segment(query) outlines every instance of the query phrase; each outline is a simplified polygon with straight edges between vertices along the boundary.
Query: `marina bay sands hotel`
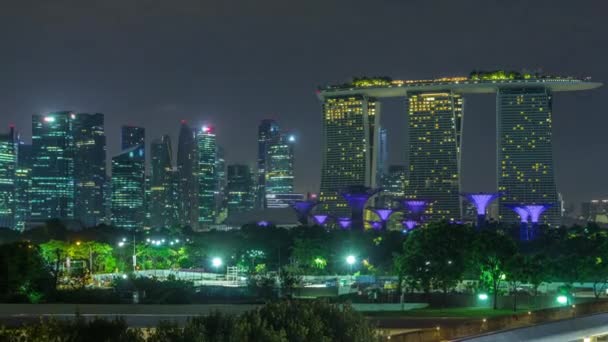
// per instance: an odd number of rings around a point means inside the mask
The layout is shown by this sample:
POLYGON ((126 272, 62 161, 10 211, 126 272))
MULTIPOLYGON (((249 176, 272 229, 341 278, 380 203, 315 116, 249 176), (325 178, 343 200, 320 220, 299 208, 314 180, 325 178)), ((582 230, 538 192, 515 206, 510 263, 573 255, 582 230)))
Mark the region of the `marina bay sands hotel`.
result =
MULTIPOLYGON (((559 92, 588 90, 600 87, 601 83, 583 79, 525 74, 514 72, 472 72, 468 77, 457 77, 428 80, 394 80, 384 77, 354 79, 352 83, 322 87, 317 92, 323 108, 323 160, 320 193, 321 211, 338 216, 348 213, 347 205, 339 191, 353 185, 376 187, 380 139, 380 99, 394 97, 404 98, 407 102, 408 126, 401 130, 408 140, 409 157, 405 197, 429 200, 426 216, 431 220, 461 220, 463 213, 460 184, 464 103, 465 94, 496 93, 497 158, 496 162, 497 188, 488 190, 500 192, 499 213, 501 221, 509 223, 519 222, 517 216, 506 206, 526 204, 549 204, 553 207, 545 212, 542 222, 557 226, 560 221, 560 205, 555 180, 552 150, 552 106, 554 94, 559 92)), ((478 159, 478 163, 490 162, 478 159)))

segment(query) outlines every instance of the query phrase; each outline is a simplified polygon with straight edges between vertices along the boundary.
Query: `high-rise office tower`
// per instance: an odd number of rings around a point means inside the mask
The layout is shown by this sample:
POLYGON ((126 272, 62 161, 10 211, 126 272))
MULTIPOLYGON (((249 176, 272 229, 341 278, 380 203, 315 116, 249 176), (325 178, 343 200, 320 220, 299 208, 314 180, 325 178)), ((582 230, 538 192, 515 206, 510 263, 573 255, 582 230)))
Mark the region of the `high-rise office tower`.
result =
POLYGON ((17 166, 15 173, 15 228, 20 231, 24 231, 27 220, 29 220, 31 211, 31 205, 30 196, 32 179, 32 145, 25 145, 20 140, 17 147, 18 151, 17 166))
POLYGON ((4 227, 12 229, 15 229, 16 193, 16 184, 17 154, 17 136, 14 127, 11 126, 6 134, 0 134, 0 227, 4 227))
POLYGON ((406 193, 408 197, 424 199, 428 201, 427 214, 431 220, 459 220, 461 216, 460 179, 460 170, 461 132, 463 109, 463 100, 461 96, 450 91, 429 93, 419 92, 408 93, 409 143, 409 183, 406 193))
POLYGON ((376 183, 379 185, 383 184, 383 179, 387 176, 388 158, 388 133, 386 128, 380 126, 379 130, 378 141, 378 147, 377 170, 376 183))
POLYGON ((345 201, 339 192, 345 190, 350 186, 376 187, 376 173, 378 153, 378 131, 380 116, 380 104, 373 98, 362 95, 354 95, 352 96, 326 97, 323 104, 323 157, 320 192, 319 198, 321 203, 317 210, 321 212, 336 215, 348 215, 350 212, 345 201))
POLYGON ((556 225, 560 224, 559 201, 556 189, 552 151, 552 94, 548 88, 537 87, 535 88, 499 88, 497 95, 497 122, 498 138, 497 153, 498 159, 497 168, 498 190, 501 194, 499 214, 502 222, 515 223, 519 222, 516 215, 504 205, 552 204, 551 208, 544 212, 541 222, 556 225))
POLYGON ((198 183, 199 187, 198 200, 198 219, 199 227, 211 225, 215 223, 216 214, 215 197, 217 190, 218 183, 216 179, 217 175, 215 171, 216 165, 216 150, 217 152, 215 129, 211 126, 205 125, 197 132, 198 160, 198 183))
POLYGON ((266 175, 265 184, 265 197, 269 194, 291 194, 294 190, 294 153, 295 135, 288 133, 281 133, 278 138, 273 140, 268 146, 267 153, 265 175, 266 175))
POLYGON ((164 228, 169 227, 176 222, 172 222, 173 214, 172 209, 171 196, 173 177, 171 140, 169 135, 165 135, 152 141, 150 145, 151 165, 150 169, 151 173, 150 178, 150 194, 148 208, 150 215, 150 224, 152 228, 164 228))
POLYGON ((226 200, 226 185, 227 187, 226 171, 225 152, 222 146, 217 145, 216 158, 216 166, 215 168, 217 184, 217 191, 215 196, 216 208, 216 223, 220 223, 224 221, 227 215, 226 200))
POLYGON ((253 209, 254 205, 254 187, 253 176, 250 166, 237 164, 227 166, 227 186, 226 190, 227 194, 227 210, 229 216, 235 214, 249 211, 253 209))
POLYGON ((112 176, 111 180, 112 184, 112 224, 119 228, 131 230, 142 229, 144 225, 145 213, 145 133, 143 128, 137 127, 122 127, 122 140, 123 151, 118 155, 112 158, 112 176))
POLYGON ((266 203, 265 197, 266 193, 266 179, 268 152, 271 145, 276 143, 280 136, 280 128, 276 121, 272 119, 263 119, 258 128, 258 155, 257 168, 258 166, 257 175, 257 188, 255 204, 257 208, 266 208, 266 203))
POLYGON ((74 152, 73 125, 76 115, 71 112, 66 111, 32 116, 32 153, 33 159, 31 197, 31 213, 30 218, 37 221, 55 218, 64 219, 72 219, 74 215, 74 152))
POLYGON ((75 197, 74 217, 88 227, 97 225, 103 221, 105 217, 105 212, 104 193, 106 177, 106 140, 104 128, 104 114, 77 114, 73 123, 74 145, 74 159, 75 197))
POLYGON ((198 164, 196 136, 196 132, 183 120, 181 124, 178 143, 177 160, 177 169, 179 180, 179 191, 180 197, 178 205, 179 221, 182 226, 196 227, 198 224, 198 183, 197 174, 198 164))

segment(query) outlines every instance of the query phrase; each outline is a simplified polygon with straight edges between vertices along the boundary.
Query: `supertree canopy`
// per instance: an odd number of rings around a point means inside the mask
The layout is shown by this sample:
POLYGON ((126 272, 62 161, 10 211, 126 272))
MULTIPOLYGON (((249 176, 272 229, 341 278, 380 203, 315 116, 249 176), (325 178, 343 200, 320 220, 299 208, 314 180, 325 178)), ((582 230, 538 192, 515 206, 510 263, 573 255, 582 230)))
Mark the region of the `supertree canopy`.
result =
POLYGON ((322 226, 326 223, 329 217, 329 215, 320 214, 314 215, 313 216, 314 221, 317 225, 322 226))
POLYGON ((532 238, 528 223, 529 218, 530 214, 528 210, 525 206, 511 205, 507 206, 514 211, 520 218, 520 240, 525 241, 531 240, 532 238))
POLYGON ((368 222, 374 230, 379 230, 383 228, 383 222, 379 221, 368 221, 368 222))
POLYGON ((408 231, 414 229, 418 223, 414 220, 408 219, 410 220, 406 220, 402 221, 402 223, 405 229, 406 230, 408 231))
POLYGON ((429 202, 429 201, 421 199, 403 199, 399 202, 401 202, 403 208, 409 210, 412 215, 418 215, 422 214, 425 210, 429 202))
POLYGON ((373 189, 368 187, 362 186, 351 186, 346 190, 341 193, 351 209, 351 215, 352 227, 353 229, 362 230, 364 229, 363 212, 366 204, 368 200, 378 192, 381 190, 379 189, 373 189))
POLYGON ((501 195, 498 193, 466 193, 462 195, 467 198, 476 208, 477 214, 477 227, 480 228, 485 225, 487 208, 491 202, 501 195))
POLYGON ((545 211, 551 207, 552 207, 552 204, 534 204, 530 205, 524 205, 527 210, 530 216, 530 220, 533 225, 534 225, 538 224, 540 217, 544 211, 545 211))
POLYGON ((341 217, 343 218, 338 218, 338 224, 339 224, 341 228, 345 229, 349 229, 350 228, 352 224, 352 220, 351 219, 346 217, 341 217))
POLYGON ((299 222, 303 225, 307 225, 308 223, 308 218, 312 209, 319 203, 316 201, 306 200, 308 201, 296 201, 292 204, 292 208, 296 211, 298 219, 299 222))
POLYGON ((394 211, 393 209, 385 208, 380 208, 376 209, 369 209, 373 212, 380 218, 381 227, 383 230, 387 230, 387 224, 390 217, 394 211))

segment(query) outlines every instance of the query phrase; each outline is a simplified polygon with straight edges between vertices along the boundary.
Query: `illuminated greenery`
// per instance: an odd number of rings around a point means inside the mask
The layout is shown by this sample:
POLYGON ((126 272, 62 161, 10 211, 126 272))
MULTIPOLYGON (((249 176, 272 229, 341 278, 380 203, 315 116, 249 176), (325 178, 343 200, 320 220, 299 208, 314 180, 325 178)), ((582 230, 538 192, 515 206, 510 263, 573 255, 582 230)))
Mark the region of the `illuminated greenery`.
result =
POLYGON ((381 76, 375 77, 368 77, 364 76, 362 77, 357 77, 353 78, 352 85, 355 87, 369 87, 386 86, 391 84, 392 79, 388 77, 381 76))
POLYGON ((472 80, 518 80, 534 78, 538 78, 539 76, 538 74, 534 75, 527 73, 521 73, 513 71, 496 70, 492 71, 474 71, 470 73, 469 78, 472 80))

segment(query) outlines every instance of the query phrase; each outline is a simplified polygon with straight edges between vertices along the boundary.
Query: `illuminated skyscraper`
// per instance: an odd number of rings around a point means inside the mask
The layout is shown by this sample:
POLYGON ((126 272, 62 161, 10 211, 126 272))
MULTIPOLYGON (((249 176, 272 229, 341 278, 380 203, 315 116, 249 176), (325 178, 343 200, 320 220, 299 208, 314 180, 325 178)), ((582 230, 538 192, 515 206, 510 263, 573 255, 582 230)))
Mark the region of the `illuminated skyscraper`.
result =
POLYGON ((17 136, 14 127, 10 127, 8 133, 4 134, 0 134, 0 227, 15 229, 16 196, 16 178, 15 180, 17 165, 17 136))
POLYGON ((198 183, 199 187, 198 202, 198 219, 199 227, 214 224, 216 216, 215 195, 217 191, 218 184, 215 171, 216 165, 216 137, 214 128, 210 126, 204 126, 197 132, 198 160, 198 183))
POLYGON ((217 190, 215 195, 216 209, 216 223, 220 223, 224 221, 227 215, 226 187, 227 186, 226 169, 225 156, 224 147, 217 145, 216 158, 216 166, 215 170, 217 183, 217 190))
POLYGON ((55 218, 64 219, 72 219, 74 215, 74 152, 73 125, 76 115, 71 112, 64 111, 40 115, 33 115, 32 120, 32 185, 30 194, 31 206, 31 213, 30 218, 37 221, 55 218))
POLYGON ((31 210, 30 191, 31 193, 32 153, 32 145, 26 145, 20 142, 19 141, 18 148, 17 168, 15 174, 15 228, 20 231, 24 231, 26 221, 29 220, 31 210))
POLYGON ((408 93, 409 143, 409 183, 405 193, 408 197, 426 199, 430 201, 427 211, 430 220, 457 220, 461 218, 460 181, 461 130, 463 110, 463 100, 461 96, 450 91, 433 93, 417 92, 408 93))
POLYGON ((541 87, 535 88, 502 88, 497 91, 497 121, 498 137, 497 154, 498 158, 497 169, 498 191, 502 193, 500 200, 499 214, 502 222, 513 223, 518 223, 516 215, 505 206, 537 203, 554 205, 544 213, 541 222, 557 225, 560 223, 559 202, 555 183, 552 150, 552 95, 549 89, 541 87))
POLYGON ((131 230, 142 229, 144 226, 145 214, 145 137, 144 129, 139 127, 122 127, 122 136, 125 140, 121 142, 124 149, 122 153, 112 158, 112 176, 111 180, 112 194, 112 223, 115 227, 131 230))
POLYGON ((170 227, 173 223, 172 199, 171 197, 173 177, 171 140, 169 135, 163 135, 162 137, 152 141, 150 145, 151 165, 150 169, 151 173, 150 178, 150 194, 148 208, 150 215, 150 222, 151 228, 163 228, 170 227))
POLYGON ((257 165, 258 169, 257 172, 258 180, 257 178, 256 207, 259 208, 265 208, 266 206, 265 198, 266 192, 265 188, 266 186, 266 176, 269 150, 271 145, 276 144, 280 136, 280 128, 276 121, 272 119, 263 119, 258 127, 258 160, 257 165))
POLYGON ((323 109, 323 157, 320 192, 319 199, 321 203, 319 207, 320 212, 327 213, 337 216, 347 216, 350 212, 347 204, 340 194, 340 192, 352 186, 376 187, 376 173, 378 153, 378 129, 380 106, 375 99, 362 95, 354 95, 352 96, 328 97, 324 98, 323 109))
POLYGON ((179 209, 179 221, 182 226, 196 227, 198 223, 198 183, 197 174, 198 160, 197 155, 196 132, 188 125, 186 121, 182 121, 180 129, 177 156, 177 169, 179 180, 179 191, 180 197, 178 205, 179 209))
POLYGON ((390 165, 381 185, 382 191, 379 195, 379 199, 376 204, 380 207, 396 208, 398 206, 396 201, 404 197, 407 181, 406 167, 402 165, 390 165))
POLYGON ((294 151, 295 135, 288 133, 281 133, 277 138, 269 144, 267 152, 265 190, 266 195, 271 194, 291 194, 294 190, 294 151))
POLYGON ((387 175, 388 169, 387 171, 388 164, 387 166, 388 160, 388 133, 386 128, 380 127, 379 131, 378 140, 378 147, 377 170, 377 179, 376 181, 378 185, 384 184, 384 179, 387 175))
POLYGON ((75 218, 81 221, 87 227, 94 226, 102 222, 105 217, 105 212, 104 193, 106 177, 106 141, 104 127, 104 114, 77 114, 73 124, 74 126, 74 156, 75 200, 74 214, 75 218))
POLYGON ((227 166, 227 210, 229 216, 238 213, 246 212, 252 210, 254 206, 254 188, 253 176, 250 166, 237 164, 227 166))

